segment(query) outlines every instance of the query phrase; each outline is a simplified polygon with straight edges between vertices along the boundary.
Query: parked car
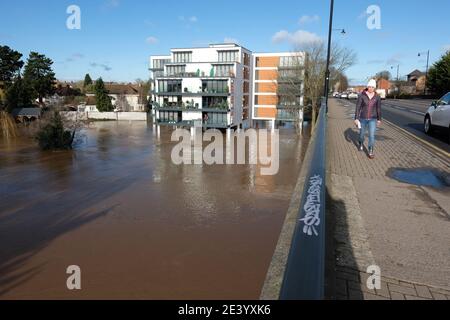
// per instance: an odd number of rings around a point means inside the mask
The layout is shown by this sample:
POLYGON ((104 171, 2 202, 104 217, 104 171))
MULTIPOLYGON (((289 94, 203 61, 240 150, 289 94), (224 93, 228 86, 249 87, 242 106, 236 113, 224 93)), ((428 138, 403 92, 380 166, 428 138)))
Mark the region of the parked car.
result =
POLYGON ((341 99, 347 99, 348 95, 345 91, 344 93, 341 93, 340 96, 341 99))
POLYGON ((425 133, 429 134, 435 129, 443 129, 449 131, 449 143, 450 141, 450 91, 437 101, 433 101, 431 105, 428 109, 424 119, 424 129, 425 133))
POLYGON ((338 92, 334 92, 333 95, 334 98, 338 98, 339 97, 339 93, 338 92))
POLYGON ((352 92, 348 94, 348 99, 358 99, 358 94, 354 92, 352 92))

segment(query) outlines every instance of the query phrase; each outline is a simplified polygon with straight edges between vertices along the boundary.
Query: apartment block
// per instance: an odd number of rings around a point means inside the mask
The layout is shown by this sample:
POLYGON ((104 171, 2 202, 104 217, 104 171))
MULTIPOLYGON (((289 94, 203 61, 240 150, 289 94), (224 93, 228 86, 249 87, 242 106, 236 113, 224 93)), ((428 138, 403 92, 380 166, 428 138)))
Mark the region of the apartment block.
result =
POLYGON ((283 122, 294 121, 294 118, 302 115, 299 112, 303 106, 304 78, 304 72, 302 68, 305 61, 305 55, 301 52, 285 52, 281 53, 253 53, 253 80, 254 78, 252 97, 252 118, 255 125, 261 122, 268 124, 273 128, 276 126, 276 122, 283 122))
POLYGON ((235 44, 213 44, 208 47, 202 48, 178 49, 172 49, 169 56, 152 56, 150 68, 153 81, 152 98, 157 124, 196 126, 201 126, 209 128, 245 128, 250 126, 251 99, 251 86, 252 82, 251 75, 251 52, 243 47, 235 44))
MULTIPOLYGON (((207 128, 247 128, 252 126, 252 120, 267 121, 273 124, 282 113, 277 112, 286 99, 279 97, 280 92, 277 91, 280 75, 288 70, 289 57, 294 57, 293 53, 255 54, 243 47, 232 43, 230 44, 212 44, 207 47, 197 48, 172 49, 170 55, 154 56, 150 57, 150 67, 152 83, 152 101, 154 115, 157 123, 163 125, 192 126, 199 126, 207 128)), ((299 94, 298 104, 302 104, 302 88, 299 84, 299 94)))

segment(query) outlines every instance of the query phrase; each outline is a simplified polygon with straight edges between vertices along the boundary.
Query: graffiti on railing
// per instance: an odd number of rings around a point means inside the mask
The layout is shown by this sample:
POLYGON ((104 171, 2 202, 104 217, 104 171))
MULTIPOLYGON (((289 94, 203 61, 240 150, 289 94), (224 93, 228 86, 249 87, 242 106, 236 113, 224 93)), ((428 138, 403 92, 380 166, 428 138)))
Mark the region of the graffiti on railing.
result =
POLYGON ((309 187, 307 191, 307 198, 305 204, 303 208, 305 213, 304 217, 299 220, 304 223, 303 232, 309 236, 313 235, 318 236, 317 228, 320 224, 321 220, 320 219, 321 193, 321 191, 323 180, 320 175, 313 175, 309 180, 309 187))

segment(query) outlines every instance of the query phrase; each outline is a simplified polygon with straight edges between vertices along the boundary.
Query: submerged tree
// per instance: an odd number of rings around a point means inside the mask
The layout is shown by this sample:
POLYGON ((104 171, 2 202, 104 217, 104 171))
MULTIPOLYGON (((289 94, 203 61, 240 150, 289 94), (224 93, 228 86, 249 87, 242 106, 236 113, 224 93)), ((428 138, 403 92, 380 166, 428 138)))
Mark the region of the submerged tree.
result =
POLYGON ((42 150, 60 150, 71 149, 72 147, 75 136, 75 130, 71 131, 65 129, 63 120, 58 111, 54 111, 52 116, 49 120, 47 124, 42 127, 37 133, 36 138, 42 150))

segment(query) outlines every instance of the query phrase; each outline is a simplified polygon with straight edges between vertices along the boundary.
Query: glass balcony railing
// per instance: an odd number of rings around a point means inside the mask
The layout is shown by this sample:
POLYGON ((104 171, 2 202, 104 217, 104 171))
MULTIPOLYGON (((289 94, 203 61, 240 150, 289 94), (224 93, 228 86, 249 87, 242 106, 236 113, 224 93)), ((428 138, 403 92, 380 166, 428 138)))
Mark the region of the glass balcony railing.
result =
POLYGON ((198 72, 182 72, 178 73, 168 73, 160 74, 154 77, 157 78, 228 78, 232 77, 231 78, 235 77, 235 73, 233 72, 217 72, 212 73, 198 72))

